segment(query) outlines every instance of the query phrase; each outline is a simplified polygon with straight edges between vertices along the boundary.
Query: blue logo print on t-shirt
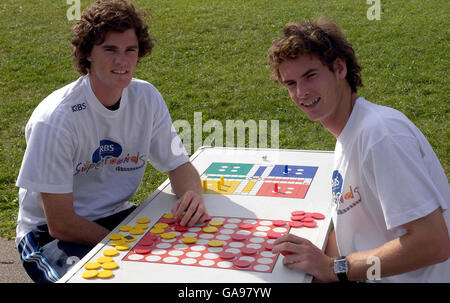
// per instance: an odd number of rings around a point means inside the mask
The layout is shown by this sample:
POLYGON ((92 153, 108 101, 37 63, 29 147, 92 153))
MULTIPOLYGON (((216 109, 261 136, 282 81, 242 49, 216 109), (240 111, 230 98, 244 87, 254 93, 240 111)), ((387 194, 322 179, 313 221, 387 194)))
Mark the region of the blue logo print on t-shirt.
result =
POLYGON ((106 157, 112 157, 116 158, 119 157, 122 152, 122 148, 118 143, 108 140, 102 140, 101 139, 99 148, 97 148, 93 154, 92 159, 92 163, 97 163, 106 157))
POLYGON ((341 199, 342 195, 342 191, 343 179, 341 175, 338 170, 334 170, 332 176, 332 194, 333 200, 337 205, 341 199))

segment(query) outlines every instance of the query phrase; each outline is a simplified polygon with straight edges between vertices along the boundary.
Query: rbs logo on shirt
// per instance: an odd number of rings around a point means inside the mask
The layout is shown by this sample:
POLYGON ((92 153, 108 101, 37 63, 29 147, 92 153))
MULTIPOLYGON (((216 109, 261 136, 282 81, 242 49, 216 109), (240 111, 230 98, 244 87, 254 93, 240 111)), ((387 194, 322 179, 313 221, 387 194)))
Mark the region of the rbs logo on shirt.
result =
POLYGON ((80 103, 82 104, 78 104, 74 105, 71 107, 73 112, 79 111, 83 110, 87 108, 86 103, 80 103))
POLYGON ((122 152, 122 148, 118 143, 108 140, 105 139, 100 141, 100 147, 96 149, 94 153, 93 152, 92 161, 93 163, 97 163, 106 157, 112 157, 116 158, 119 157, 122 152))

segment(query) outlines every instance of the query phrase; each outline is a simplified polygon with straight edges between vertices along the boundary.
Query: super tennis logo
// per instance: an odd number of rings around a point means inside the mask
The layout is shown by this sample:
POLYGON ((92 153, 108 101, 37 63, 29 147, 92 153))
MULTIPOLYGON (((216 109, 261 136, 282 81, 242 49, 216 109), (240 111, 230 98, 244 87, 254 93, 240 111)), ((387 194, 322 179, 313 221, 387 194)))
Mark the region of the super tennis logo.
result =
POLYGON ((92 169, 96 170, 107 167, 113 167, 115 171, 126 172, 137 170, 145 166, 146 162, 146 155, 139 152, 125 153, 124 154, 122 146, 118 143, 108 139, 104 139, 99 142, 99 147, 95 149, 90 160, 83 161, 78 163, 75 169, 74 176, 81 173, 88 174, 92 169))

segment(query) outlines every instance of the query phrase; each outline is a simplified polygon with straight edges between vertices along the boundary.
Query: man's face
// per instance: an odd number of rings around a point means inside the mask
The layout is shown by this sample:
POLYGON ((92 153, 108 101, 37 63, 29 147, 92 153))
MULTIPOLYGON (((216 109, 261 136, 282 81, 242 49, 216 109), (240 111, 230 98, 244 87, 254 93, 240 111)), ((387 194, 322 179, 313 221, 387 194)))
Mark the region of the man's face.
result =
POLYGON ((295 59, 286 61, 280 64, 279 69, 281 79, 294 103, 307 115, 310 120, 315 121, 326 122, 331 119, 335 119, 339 111, 340 102, 342 98, 342 80, 345 81, 346 71, 345 61, 338 59, 335 62, 335 71, 333 72, 316 57, 308 54, 304 54, 295 59))
POLYGON ((111 31, 107 33, 104 42, 99 45, 94 45, 89 57, 87 57, 91 64, 90 68, 91 80, 97 89, 106 90, 113 90, 122 89, 128 86, 134 74, 138 59, 138 53, 139 49, 138 42, 134 29, 129 29, 122 32, 111 31))

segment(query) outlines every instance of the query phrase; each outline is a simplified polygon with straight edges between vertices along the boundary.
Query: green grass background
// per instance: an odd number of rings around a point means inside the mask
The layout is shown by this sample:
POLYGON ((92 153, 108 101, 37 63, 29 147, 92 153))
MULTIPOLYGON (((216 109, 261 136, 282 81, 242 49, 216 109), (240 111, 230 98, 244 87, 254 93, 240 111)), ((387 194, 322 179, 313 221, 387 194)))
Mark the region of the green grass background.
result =
MULTIPOLYGON (((174 120, 187 120, 193 125, 194 112, 202 112, 203 120, 216 119, 224 125, 226 120, 280 120, 279 147, 285 149, 334 150, 335 139, 319 123, 311 122, 293 105, 285 91, 271 81, 266 63, 266 54, 272 40, 279 36, 284 23, 325 15, 334 19, 342 26, 348 39, 353 45, 363 69, 362 74, 364 86, 358 93, 373 102, 395 108, 406 114, 422 131, 429 140, 449 176, 449 35, 449 3, 445 0, 403 0, 381 1, 381 20, 368 21, 366 13, 370 5, 363 1, 350 0, 328 1, 306 0, 299 1, 251 0, 214 1, 210 0, 134 0, 137 6, 152 13, 150 33, 158 41, 153 53, 139 63, 136 77, 152 82, 163 95, 174 120)), ((0 236, 6 238, 14 237, 18 206, 17 189, 14 185, 25 149, 24 127, 36 105, 54 90, 76 80, 78 76, 72 67, 70 52, 71 27, 75 22, 67 20, 66 13, 69 7, 65 0, 1 0, 0 8, 0 236)), ((133 201, 140 204, 167 176, 149 166, 144 180, 133 201)), ((82 0, 80 8, 85 9, 91 2, 82 0)))

